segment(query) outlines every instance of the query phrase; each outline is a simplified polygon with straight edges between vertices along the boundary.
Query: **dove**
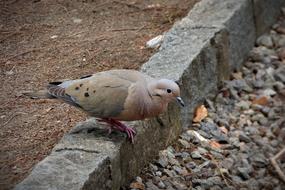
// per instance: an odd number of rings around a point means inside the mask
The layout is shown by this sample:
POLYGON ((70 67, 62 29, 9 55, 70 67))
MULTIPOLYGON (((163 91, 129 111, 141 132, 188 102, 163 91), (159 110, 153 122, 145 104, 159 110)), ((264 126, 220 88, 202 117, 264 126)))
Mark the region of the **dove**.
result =
POLYGON ((180 89, 176 82, 168 79, 156 79, 135 70, 119 69, 100 72, 73 80, 54 82, 49 83, 45 92, 45 98, 56 98, 63 101, 84 111, 92 117, 96 117, 97 121, 107 123, 110 127, 110 133, 112 129, 126 133, 131 142, 134 143, 134 136, 136 133, 132 128, 127 126, 120 121, 131 121, 154 117, 166 111, 169 103, 176 100, 181 106, 184 106, 184 102, 180 96, 180 89))

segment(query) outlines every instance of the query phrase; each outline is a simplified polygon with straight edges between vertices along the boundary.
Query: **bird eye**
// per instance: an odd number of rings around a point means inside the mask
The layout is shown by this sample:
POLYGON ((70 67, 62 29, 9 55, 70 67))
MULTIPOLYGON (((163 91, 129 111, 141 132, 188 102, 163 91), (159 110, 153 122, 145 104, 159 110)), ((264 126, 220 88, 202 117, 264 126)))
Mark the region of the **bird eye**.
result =
POLYGON ((173 91, 171 89, 167 89, 167 93, 171 93, 173 91))

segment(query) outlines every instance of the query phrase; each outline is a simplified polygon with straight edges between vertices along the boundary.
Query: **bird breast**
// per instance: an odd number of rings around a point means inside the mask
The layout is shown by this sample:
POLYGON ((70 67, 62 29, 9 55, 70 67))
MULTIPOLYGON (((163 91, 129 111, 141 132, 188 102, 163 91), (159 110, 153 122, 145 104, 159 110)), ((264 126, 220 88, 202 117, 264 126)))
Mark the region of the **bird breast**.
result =
POLYGON ((167 104, 163 104, 163 102, 158 99, 151 97, 146 89, 142 87, 137 85, 134 85, 129 88, 129 95, 126 100, 125 102, 123 111, 117 116, 113 118, 119 120, 126 121, 141 120, 147 118, 154 117, 166 110, 167 106, 167 104))

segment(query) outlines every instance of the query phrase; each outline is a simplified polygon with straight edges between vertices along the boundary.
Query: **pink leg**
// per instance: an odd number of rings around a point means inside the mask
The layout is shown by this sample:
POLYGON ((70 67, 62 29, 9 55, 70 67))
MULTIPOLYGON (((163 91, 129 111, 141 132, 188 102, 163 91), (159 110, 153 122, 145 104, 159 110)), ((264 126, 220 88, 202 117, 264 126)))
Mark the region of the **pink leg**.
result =
POLYGON ((132 143, 134 143, 134 136, 136 133, 133 128, 128 127, 119 121, 115 120, 116 119, 105 118, 101 118, 96 120, 100 122, 105 122, 109 124, 112 127, 109 129, 109 133, 110 133, 112 129, 116 129, 122 132, 125 132, 130 140, 131 140, 132 143))

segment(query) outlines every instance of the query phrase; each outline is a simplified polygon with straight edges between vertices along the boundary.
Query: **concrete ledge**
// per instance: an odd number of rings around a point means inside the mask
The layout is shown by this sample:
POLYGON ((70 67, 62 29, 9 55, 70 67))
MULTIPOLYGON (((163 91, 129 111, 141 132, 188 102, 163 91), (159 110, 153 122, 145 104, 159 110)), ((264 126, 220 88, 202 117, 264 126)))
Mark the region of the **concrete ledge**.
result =
POLYGON ((73 129, 73 133, 66 134, 54 148, 51 154, 38 164, 35 167, 28 177, 14 188, 18 190, 33 190, 49 189, 58 190, 93 189, 117 189, 139 173, 145 164, 157 156, 158 152, 176 139, 183 128, 190 125, 194 108, 208 96, 216 91, 221 80, 227 78, 230 70, 240 67, 248 52, 253 47, 257 32, 261 33, 271 25, 278 14, 280 6, 285 4, 285 0, 274 0, 270 1, 262 0, 226 0, 201 0, 183 20, 178 23, 166 34, 165 39, 158 53, 151 57, 149 61, 143 65, 141 70, 156 78, 165 77, 178 81, 182 88, 182 96, 187 106, 181 110, 177 105, 170 105, 168 112, 161 116, 150 120, 127 123, 134 126, 137 132, 134 145, 130 144, 122 134, 112 134, 107 137, 104 128, 91 119, 79 124, 73 129))

